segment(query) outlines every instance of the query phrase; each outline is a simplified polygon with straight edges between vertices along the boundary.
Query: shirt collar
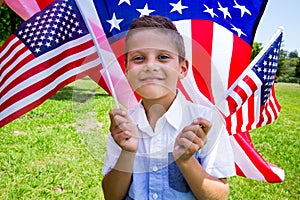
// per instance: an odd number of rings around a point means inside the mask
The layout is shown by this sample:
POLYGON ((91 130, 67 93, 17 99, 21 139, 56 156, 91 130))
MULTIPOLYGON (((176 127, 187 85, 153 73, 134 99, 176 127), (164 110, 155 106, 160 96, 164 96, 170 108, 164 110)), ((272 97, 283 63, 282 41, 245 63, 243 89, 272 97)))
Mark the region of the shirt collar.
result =
POLYGON ((177 90, 177 94, 175 99, 172 104, 168 110, 165 114, 166 119, 170 125, 174 127, 177 131, 180 128, 182 120, 183 114, 183 109, 186 104, 186 100, 187 101, 184 96, 180 90, 177 90))
MULTIPOLYGON (((177 130, 179 130, 182 121, 183 109, 186 104, 186 100, 184 96, 180 90, 177 90, 177 94, 172 104, 168 110, 157 122, 158 123, 159 123, 166 120, 169 124, 177 130)), ((139 129, 148 133, 153 133, 152 129, 147 119, 145 111, 143 106, 141 102, 134 108, 134 110, 131 116, 135 119, 139 129)))

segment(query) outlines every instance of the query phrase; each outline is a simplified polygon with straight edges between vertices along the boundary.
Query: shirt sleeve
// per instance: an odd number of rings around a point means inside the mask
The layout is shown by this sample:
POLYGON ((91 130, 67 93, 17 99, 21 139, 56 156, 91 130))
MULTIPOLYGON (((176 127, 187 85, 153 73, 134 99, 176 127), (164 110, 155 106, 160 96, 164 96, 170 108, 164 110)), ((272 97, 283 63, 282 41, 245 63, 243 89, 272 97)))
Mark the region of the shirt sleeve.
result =
POLYGON ((110 133, 108 136, 107 145, 107 147, 105 159, 104 165, 102 171, 103 174, 107 174, 115 165, 119 157, 121 152, 121 148, 116 144, 110 133))
POLYGON ((231 147, 229 134, 228 134, 222 117, 216 111, 212 111, 213 115, 211 123, 212 123, 212 127, 207 136, 207 142, 205 146, 200 150, 199 155, 200 162, 203 168, 212 176, 219 178, 224 178, 236 175, 233 152, 231 147))

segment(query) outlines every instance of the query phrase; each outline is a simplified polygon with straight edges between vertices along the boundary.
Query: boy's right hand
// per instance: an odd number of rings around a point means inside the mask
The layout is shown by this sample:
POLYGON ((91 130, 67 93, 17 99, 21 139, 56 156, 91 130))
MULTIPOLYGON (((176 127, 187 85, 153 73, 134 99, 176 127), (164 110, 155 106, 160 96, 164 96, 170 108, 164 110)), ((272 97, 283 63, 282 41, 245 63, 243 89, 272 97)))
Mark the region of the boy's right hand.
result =
POLYGON ((109 112, 110 120, 111 120, 110 131, 114 140, 123 150, 131 152, 136 152, 138 147, 138 132, 137 125, 133 123, 133 122, 126 112, 127 111, 125 111, 121 109, 114 109, 109 112))

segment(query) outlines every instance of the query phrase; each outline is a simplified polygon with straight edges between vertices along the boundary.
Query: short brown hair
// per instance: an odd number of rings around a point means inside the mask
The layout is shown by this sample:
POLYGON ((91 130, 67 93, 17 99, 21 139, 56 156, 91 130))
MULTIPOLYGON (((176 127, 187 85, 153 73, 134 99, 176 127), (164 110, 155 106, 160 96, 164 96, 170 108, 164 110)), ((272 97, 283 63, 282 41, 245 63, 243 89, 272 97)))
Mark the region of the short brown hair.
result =
POLYGON ((125 39, 125 62, 127 62, 127 54, 128 50, 127 45, 128 38, 133 34, 135 29, 151 28, 158 29, 164 33, 168 35, 168 37, 172 39, 174 42, 177 48, 180 63, 181 62, 185 59, 185 50, 183 38, 178 31, 174 23, 169 19, 165 17, 157 15, 158 16, 143 16, 134 20, 131 25, 125 39))

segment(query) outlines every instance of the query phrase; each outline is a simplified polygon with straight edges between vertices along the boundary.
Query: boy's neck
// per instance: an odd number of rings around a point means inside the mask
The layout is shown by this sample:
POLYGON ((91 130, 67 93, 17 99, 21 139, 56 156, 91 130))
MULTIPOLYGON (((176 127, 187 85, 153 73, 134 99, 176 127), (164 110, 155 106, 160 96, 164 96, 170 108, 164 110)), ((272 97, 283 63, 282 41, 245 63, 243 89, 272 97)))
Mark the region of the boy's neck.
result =
POLYGON ((175 98, 176 98, 176 94, 172 94, 174 95, 167 96, 163 98, 157 99, 143 99, 142 102, 143 105, 145 110, 148 121, 153 130, 154 130, 156 123, 159 118, 165 114, 172 104, 175 98))

